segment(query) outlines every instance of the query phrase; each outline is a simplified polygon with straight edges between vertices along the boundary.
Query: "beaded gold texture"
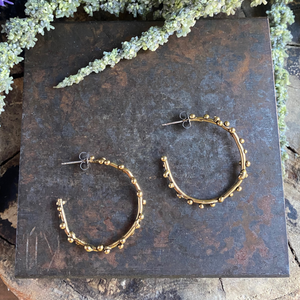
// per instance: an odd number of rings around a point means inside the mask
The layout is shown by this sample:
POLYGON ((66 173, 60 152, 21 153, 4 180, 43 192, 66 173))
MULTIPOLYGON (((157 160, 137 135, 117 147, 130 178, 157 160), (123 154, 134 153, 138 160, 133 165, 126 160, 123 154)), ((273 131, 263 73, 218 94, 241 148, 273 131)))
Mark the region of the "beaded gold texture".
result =
POLYGON ((165 171, 163 174, 164 177, 169 179, 170 182, 168 186, 173 189, 177 192, 177 197, 186 199, 188 204, 191 205, 195 203, 199 204, 199 208, 203 209, 205 205, 209 205, 213 208, 218 202, 222 203, 227 197, 232 197, 236 191, 240 192, 242 189, 241 185, 244 179, 248 177, 246 167, 250 167, 250 162, 246 160, 246 156, 247 150, 243 146, 245 140, 238 137, 235 128, 231 127, 229 122, 227 121, 223 123, 219 117, 210 118, 208 114, 207 114, 202 117, 197 117, 193 114, 191 114, 188 119, 182 120, 183 123, 187 121, 192 122, 194 121, 199 122, 205 122, 217 125, 225 130, 230 133, 234 140, 239 150, 240 155, 241 159, 240 162, 241 170, 239 174, 236 182, 224 193, 220 196, 215 198, 209 199, 198 199, 190 196, 185 193, 179 188, 172 175, 168 161, 166 156, 161 157, 165 171))
POLYGON ((144 219, 143 210, 143 206, 146 205, 146 200, 143 199, 143 194, 139 185, 136 179, 133 175, 130 170, 123 165, 118 165, 104 158, 98 159, 100 160, 95 160, 94 157, 91 157, 88 162, 91 163, 97 163, 102 164, 113 167, 123 172, 130 178, 131 182, 135 187, 137 192, 138 204, 138 210, 136 218, 133 224, 127 232, 121 238, 114 242, 106 246, 101 244, 96 246, 90 244, 76 237, 75 233, 71 231, 69 227, 64 209, 66 202, 59 198, 56 203, 59 214, 59 218, 61 219, 60 228, 65 231, 68 241, 84 247, 87 252, 99 252, 103 251, 105 254, 109 254, 111 250, 116 247, 122 249, 127 239, 134 234, 135 230, 141 227, 140 222, 144 219))

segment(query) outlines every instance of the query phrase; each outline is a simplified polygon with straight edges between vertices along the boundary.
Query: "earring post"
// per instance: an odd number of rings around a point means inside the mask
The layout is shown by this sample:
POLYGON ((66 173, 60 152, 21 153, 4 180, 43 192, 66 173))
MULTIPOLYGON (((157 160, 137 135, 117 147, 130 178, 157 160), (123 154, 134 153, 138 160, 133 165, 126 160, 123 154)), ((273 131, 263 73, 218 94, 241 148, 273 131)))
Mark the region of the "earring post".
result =
POLYGON ((61 165, 65 165, 74 164, 83 163, 86 161, 84 160, 80 160, 82 161, 77 161, 67 162, 61 163, 61 165))
POLYGON ((187 121, 190 119, 186 119, 178 121, 167 123, 161 125, 163 126, 168 126, 169 125, 182 123, 187 121))

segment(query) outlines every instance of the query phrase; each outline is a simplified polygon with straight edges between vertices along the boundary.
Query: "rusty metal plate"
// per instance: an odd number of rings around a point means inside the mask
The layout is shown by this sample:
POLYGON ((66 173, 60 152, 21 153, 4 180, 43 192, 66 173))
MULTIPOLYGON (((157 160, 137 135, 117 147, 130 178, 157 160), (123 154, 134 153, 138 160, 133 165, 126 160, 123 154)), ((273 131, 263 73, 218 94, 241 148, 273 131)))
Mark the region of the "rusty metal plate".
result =
POLYGON ((26 53, 20 174, 16 264, 16 277, 74 276, 137 277, 235 277, 288 276, 289 271, 281 169, 268 22, 266 18, 256 19, 212 20, 199 21, 186 38, 171 37, 168 43, 155 52, 143 51, 133 60, 125 60, 99 74, 93 74, 78 85, 59 90, 51 88, 67 75, 72 74, 92 60, 150 27, 150 22, 107 22, 64 24, 55 24, 56 29, 41 36, 35 48, 26 53), (252 164, 248 170, 249 176, 243 183, 243 190, 212 208, 199 209, 197 205, 189 206, 167 186, 168 182, 162 175, 161 155, 168 155, 173 174, 181 188, 190 195, 200 198, 214 197, 226 190, 234 181, 238 174, 239 153, 233 140, 224 130, 211 124, 199 123, 186 130, 179 125, 162 128, 161 124, 178 118, 178 114, 183 110, 198 115, 208 114, 218 116, 224 121, 228 120, 246 142, 247 158, 252 164), (123 250, 115 249, 108 255, 101 253, 88 253, 81 247, 68 243, 65 233, 60 228, 55 202, 60 197, 67 201, 66 208, 69 225, 79 238, 95 244, 112 241, 127 231, 136 213, 136 192, 127 177, 119 171, 103 165, 94 165, 85 173, 77 165, 61 167, 61 162, 75 160, 81 151, 87 151, 99 158, 103 156, 130 169, 138 180, 147 201, 142 228, 129 238, 123 250))

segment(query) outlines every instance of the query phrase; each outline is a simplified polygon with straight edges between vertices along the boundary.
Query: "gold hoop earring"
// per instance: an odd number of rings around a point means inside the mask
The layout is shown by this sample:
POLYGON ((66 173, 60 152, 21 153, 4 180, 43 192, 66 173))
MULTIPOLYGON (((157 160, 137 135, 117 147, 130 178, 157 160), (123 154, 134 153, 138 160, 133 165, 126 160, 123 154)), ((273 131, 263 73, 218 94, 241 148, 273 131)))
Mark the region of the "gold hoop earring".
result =
POLYGON ((241 170, 239 174, 236 182, 224 193, 220 196, 212 199, 197 199, 193 197, 189 196, 180 189, 173 178, 167 158, 167 156, 163 156, 161 159, 163 162, 163 166, 165 170, 163 174, 164 178, 169 178, 169 188, 173 188, 177 193, 177 197, 186 199, 188 204, 191 205, 194 203, 198 203, 200 208, 203 209, 205 204, 214 207, 217 202, 222 202, 228 197, 232 197, 235 191, 241 191, 242 189, 241 185, 244 179, 248 177, 246 167, 250 167, 250 162, 246 160, 246 156, 247 150, 243 146, 245 140, 238 137, 235 128, 231 127, 229 122, 227 121, 223 123, 219 117, 210 118, 208 114, 207 114, 202 117, 197 117, 193 114, 189 115, 183 111, 180 115, 180 121, 170 122, 172 123, 161 124, 164 126, 182 123, 182 126, 187 129, 191 127, 191 122, 197 121, 198 122, 205 122, 217 125, 219 126, 231 134, 239 150, 241 158, 240 164, 241 166, 241 170))
POLYGON ((144 219, 143 210, 143 206, 146 205, 146 200, 143 200, 143 194, 137 181, 129 169, 125 168, 124 165, 118 165, 110 161, 105 158, 101 158, 97 160, 95 160, 94 156, 89 156, 89 154, 85 152, 81 152, 79 156, 80 161, 77 161, 62 163, 62 165, 74 164, 79 163, 80 167, 84 171, 88 169, 91 163, 97 163, 102 164, 113 167, 123 172, 130 178, 131 182, 135 187, 137 192, 138 204, 138 210, 136 218, 133 224, 127 232, 121 238, 114 242, 106 246, 102 245, 95 246, 88 243, 76 237, 75 233, 70 230, 67 221, 66 215, 64 209, 64 205, 67 203, 61 199, 61 198, 57 200, 56 205, 59 212, 59 218, 61 219, 60 228, 64 230, 68 238, 68 241, 84 247, 87 252, 99 252, 104 251, 105 254, 109 254, 112 249, 118 246, 119 250, 123 248, 127 238, 133 235, 136 229, 140 228, 140 222, 144 219))

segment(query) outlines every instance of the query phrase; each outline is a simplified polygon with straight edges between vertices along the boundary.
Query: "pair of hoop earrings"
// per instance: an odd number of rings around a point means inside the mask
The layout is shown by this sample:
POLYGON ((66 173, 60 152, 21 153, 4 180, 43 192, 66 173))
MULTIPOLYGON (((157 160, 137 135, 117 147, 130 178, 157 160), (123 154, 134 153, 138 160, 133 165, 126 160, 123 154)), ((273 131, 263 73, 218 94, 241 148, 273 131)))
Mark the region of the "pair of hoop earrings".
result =
MULTIPOLYGON (((223 202, 228 197, 232 197, 235 191, 241 191, 242 189, 241 185, 244 179, 248 177, 246 167, 250 167, 250 162, 246 160, 246 156, 247 150, 243 148, 244 139, 238 137, 235 128, 231 127, 229 122, 227 121, 223 123, 219 117, 210 118, 207 114, 202 117, 197 117, 193 114, 189 115, 183 111, 180 115, 180 121, 162 124, 164 126, 182 123, 182 126, 187 129, 191 127, 191 122, 205 122, 217 125, 227 131, 233 138, 239 150, 241 159, 239 163, 241 167, 241 170, 235 183, 224 193, 220 196, 212 199, 198 199, 190 196, 183 192, 176 183, 172 175, 166 155, 161 158, 165 170, 162 177, 168 178, 170 182, 168 186, 177 192, 177 197, 186 199, 187 203, 191 205, 196 202, 202 210, 206 204, 214 207, 219 202, 223 202)), ((129 177, 136 190, 138 202, 138 211, 135 220, 129 230, 118 240, 108 245, 92 245, 76 237, 75 233, 70 230, 67 221, 66 215, 64 209, 66 202, 59 198, 56 203, 59 214, 59 218, 61 219, 60 228, 64 230, 68 238, 68 241, 84 247, 87 252, 99 252, 103 251, 105 254, 109 254, 111 250, 116 247, 122 249, 127 239, 134 234, 135 230, 141 227, 140 222, 144 219, 143 210, 143 206, 146 205, 146 201, 143 197, 143 194, 137 180, 133 175, 130 170, 123 165, 118 165, 104 158, 97 159, 85 152, 79 154, 79 161, 61 163, 64 165, 79 163, 82 170, 84 171, 88 169, 91 163, 96 163, 102 165, 110 166, 122 171, 124 173, 129 177)))

